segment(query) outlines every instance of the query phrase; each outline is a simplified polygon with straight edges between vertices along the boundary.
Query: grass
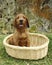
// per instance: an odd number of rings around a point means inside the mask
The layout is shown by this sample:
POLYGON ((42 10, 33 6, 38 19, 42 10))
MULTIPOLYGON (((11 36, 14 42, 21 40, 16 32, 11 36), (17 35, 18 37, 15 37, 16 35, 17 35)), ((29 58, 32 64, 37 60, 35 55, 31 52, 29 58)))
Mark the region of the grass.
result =
POLYGON ((8 36, 6 35, 0 35, 0 65, 52 65, 52 34, 47 34, 47 35, 50 40, 49 46, 48 55, 44 58, 40 60, 26 60, 20 59, 16 59, 12 57, 11 57, 7 54, 3 45, 3 41, 4 37, 8 36))

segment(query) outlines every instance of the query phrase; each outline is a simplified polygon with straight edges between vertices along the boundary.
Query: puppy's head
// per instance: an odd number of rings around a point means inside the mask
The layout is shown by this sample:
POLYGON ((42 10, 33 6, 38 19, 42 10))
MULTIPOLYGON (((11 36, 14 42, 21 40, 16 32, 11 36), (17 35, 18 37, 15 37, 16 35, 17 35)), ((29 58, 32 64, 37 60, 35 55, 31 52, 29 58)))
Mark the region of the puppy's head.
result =
POLYGON ((18 14, 15 19, 14 22, 14 27, 18 28, 18 29, 22 28, 20 29, 25 28, 29 27, 29 23, 28 20, 24 14, 18 14))

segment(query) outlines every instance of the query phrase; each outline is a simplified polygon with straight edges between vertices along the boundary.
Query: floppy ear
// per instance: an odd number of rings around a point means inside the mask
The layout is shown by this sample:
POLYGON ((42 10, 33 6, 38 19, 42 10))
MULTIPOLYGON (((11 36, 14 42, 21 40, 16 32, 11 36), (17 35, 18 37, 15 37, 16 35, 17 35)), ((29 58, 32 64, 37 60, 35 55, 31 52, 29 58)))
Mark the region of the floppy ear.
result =
POLYGON ((16 17, 13 23, 13 25, 16 29, 17 28, 16 19, 16 17))
POLYGON ((29 29, 29 23, 27 17, 26 19, 26 24, 29 29))

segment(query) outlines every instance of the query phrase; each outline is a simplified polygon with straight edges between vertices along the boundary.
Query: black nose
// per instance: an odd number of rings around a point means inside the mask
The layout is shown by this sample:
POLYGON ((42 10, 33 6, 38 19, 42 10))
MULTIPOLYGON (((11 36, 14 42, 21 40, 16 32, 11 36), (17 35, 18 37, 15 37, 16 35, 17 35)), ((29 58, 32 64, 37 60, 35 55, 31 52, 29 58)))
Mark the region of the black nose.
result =
POLYGON ((20 20, 20 24, 24 23, 23 22, 23 20, 20 20))

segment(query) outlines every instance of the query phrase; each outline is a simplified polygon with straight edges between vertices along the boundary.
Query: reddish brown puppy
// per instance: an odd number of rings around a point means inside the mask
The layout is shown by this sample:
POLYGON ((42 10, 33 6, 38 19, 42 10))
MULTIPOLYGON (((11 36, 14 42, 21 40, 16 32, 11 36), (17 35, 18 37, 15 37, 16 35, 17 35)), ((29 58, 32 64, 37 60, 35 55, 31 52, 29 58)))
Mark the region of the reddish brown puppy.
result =
POLYGON ((30 46, 29 35, 28 34, 27 27, 29 27, 29 23, 28 20, 24 14, 18 14, 15 19, 14 22, 14 26, 16 30, 12 37, 10 38, 9 38, 8 42, 9 40, 9 44, 19 46, 26 46, 26 47, 30 46))

